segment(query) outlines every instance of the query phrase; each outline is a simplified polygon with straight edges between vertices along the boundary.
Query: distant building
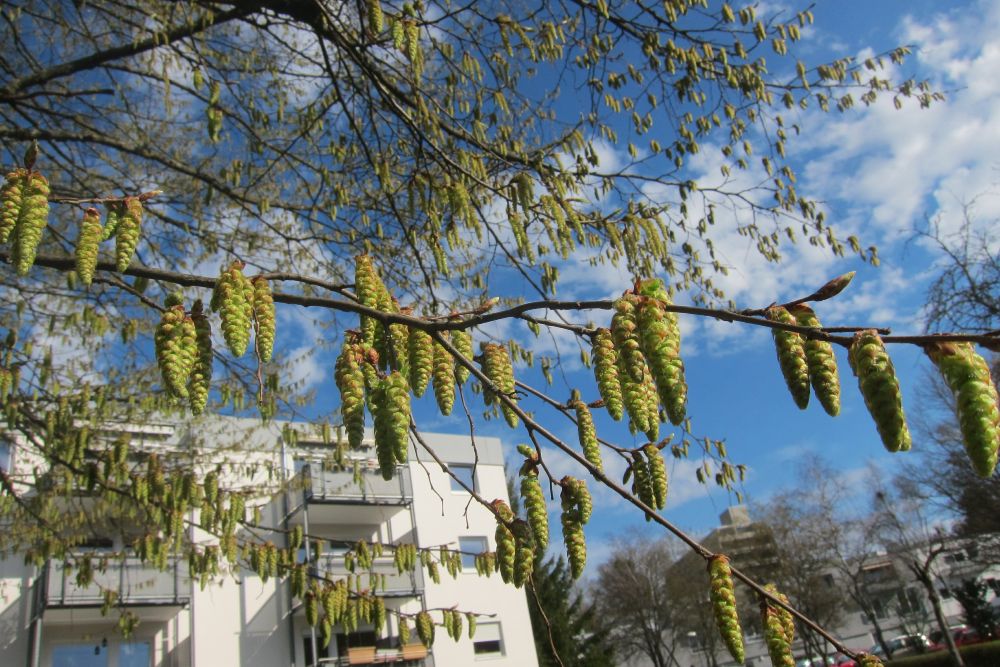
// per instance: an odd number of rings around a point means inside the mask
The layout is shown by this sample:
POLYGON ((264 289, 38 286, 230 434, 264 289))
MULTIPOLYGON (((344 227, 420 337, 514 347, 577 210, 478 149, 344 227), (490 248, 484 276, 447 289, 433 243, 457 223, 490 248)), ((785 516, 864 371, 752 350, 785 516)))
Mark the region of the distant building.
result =
MULTIPOLYGON (((112 557, 85 587, 54 558, 41 568, 26 565, 19 554, 0 561, 0 665, 36 667, 154 667, 279 666, 392 664, 437 666, 470 665, 485 659, 491 665, 537 666, 525 594, 494 577, 477 577, 471 555, 464 558, 456 580, 442 571, 440 584, 431 583, 420 568, 400 575, 390 555, 375 559, 371 571, 354 574, 360 587, 376 584, 387 608, 412 614, 422 609, 455 608, 481 613, 475 637, 452 641, 441 629, 430 652, 416 641, 400 646, 398 621, 391 615, 382 633, 362 621, 357 630, 345 635, 338 626, 328 648, 324 649, 305 619, 302 601, 292 595, 287 581, 263 580, 248 569, 220 576, 203 588, 187 576, 187 564, 175 559, 164 572, 130 557, 112 557), (115 628, 120 607, 135 614, 140 622, 132 637, 125 640, 115 628), (100 613, 106 597, 101 587, 121 592, 110 615, 100 613)), ((494 516, 477 503, 424 451, 414 450, 392 480, 386 482, 378 472, 370 434, 361 450, 347 452, 347 469, 328 466, 329 450, 312 425, 216 417, 190 424, 167 423, 108 427, 129 430, 136 456, 156 452, 163 457, 188 455, 193 448, 208 453, 204 470, 223 462, 223 486, 248 488, 259 494, 262 526, 253 538, 281 544, 293 526, 304 526, 308 535, 322 537, 321 555, 312 558, 314 573, 339 578, 349 574, 342 555, 360 540, 436 548, 442 545, 471 554, 494 549, 494 516), (296 444, 288 446, 281 432, 292 427, 299 433, 296 444), (214 443, 239 443, 237 448, 220 447, 213 456, 214 443)), ((508 499, 500 440, 451 435, 423 434, 445 465, 485 497, 508 499)), ((28 480, 37 462, 15 439, 7 442, 0 461, 14 480, 28 480)), ((130 552, 121 536, 96 534, 85 548, 115 554, 130 552)), ((213 535, 191 528, 187 537, 199 544, 212 543, 213 535)), ((195 525, 199 516, 193 509, 188 519, 195 525)))

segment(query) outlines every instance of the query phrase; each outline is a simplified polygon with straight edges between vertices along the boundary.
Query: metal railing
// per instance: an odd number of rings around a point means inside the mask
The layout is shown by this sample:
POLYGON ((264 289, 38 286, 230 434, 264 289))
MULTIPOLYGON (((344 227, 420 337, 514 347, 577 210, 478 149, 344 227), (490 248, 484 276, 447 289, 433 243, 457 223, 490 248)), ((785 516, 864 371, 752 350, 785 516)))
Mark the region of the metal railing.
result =
POLYGON ((184 605, 190 602, 191 584, 186 574, 182 573, 180 560, 174 559, 170 567, 164 572, 133 558, 110 560, 102 571, 95 564, 91 581, 82 586, 77 583, 77 571, 66 567, 65 563, 49 561, 37 580, 39 602, 47 607, 86 606, 98 606, 104 603, 106 590, 116 591, 115 604, 134 605, 156 605, 163 604, 184 605))
MULTIPOLYGON (((392 558, 380 558, 375 560, 370 570, 364 570, 357 568, 353 574, 360 578, 362 587, 367 589, 370 585, 378 595, 389 596, 417 596, 423 591, 423 582, 418 570, 399 572, 393 562, 392 558)), ((345 567, 343 557, 333 554, 324 554, 313 564, 318 574, 336 579, 346 577, 352 573, 345 567)))
POLYGON ((397 468, 394 478, 386 481, 377 469, 363 467, 357 474, 352 470, 325 470, 315 464, 304 465, 301 472, 301 486, 305 491, 307 499, 311 498, 332 502, 351 502, 381 504, 405 504, 413 499, 408 467, 397 468))

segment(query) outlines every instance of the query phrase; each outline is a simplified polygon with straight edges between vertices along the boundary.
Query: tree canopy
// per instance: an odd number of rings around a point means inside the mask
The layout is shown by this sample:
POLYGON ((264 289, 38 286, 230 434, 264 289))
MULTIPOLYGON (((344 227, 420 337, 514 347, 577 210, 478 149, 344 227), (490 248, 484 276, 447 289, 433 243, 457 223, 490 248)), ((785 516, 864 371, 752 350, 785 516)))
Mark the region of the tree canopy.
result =
MULTIPOLYGON (((840 389, 830 343, 850 348, 851 365, 887 449, 910 447, 887 344, 926 344, 969 415, 981 410, 988 420, 962 431, 978 471, 996 465, 996 407, 988 411, 990 381, 960 382, 981 360, 967 341, 997 344, 994 334, 880 337, 875 329, 825 329, 808 306, 834 297, 851 282, 847 274, 788 304, 738 310, 714 281, 731 268, 714 252, 713 237, 721 225, 734 226, 767 260, 780 261, 782 244, 799 239, 878 263, 877 250, 852 236, 841 240, 808 194, 798 192, 786 149, 800 129, 785 114, 799 107, 844 112, 883 96, 924 106, 941 97, 924 82, 888 79, 885 65, 904 62, 905 46, 863 61, 805 62, 795 52, 811 12, 758 16, 755 9, 701 1, 525 3, 260 1, 6 2, 0 27, 0 137, 7 176, 3 187, 0 325, 7 329, 1 386, 8 426, 44 465, 32 480, 3 479, 5 517, 32 529, 3 533, 0 549, 70 559, 87 522, 63 509, 81 486, 121 512, 138 501, 146 531, 134 543, 142 557, 160 563, 167 547, 194 553, 195 568, 215 577, 220 562, 270 564, 273 547, 237 533, 248 522, 241 493, 229 494, 198 472, 151 458, 135 468, 124 455, 128 442, 89 435, 105 422, 158 412, 258 410, 263 418, 292 415, 309 397, 289 376, 300 354, 335 343, 341 407, 330 419, 354 445, 373 422, 381 472, 390 476, 421 424, 410 415, 410 398, 431 387, 443 414, 452 413, 467 377, 490 409, 534 443, 520 449, 527 521, 516 519, 507 506, 477 496, 498 518, 497 553, 483 558, 518 586, 526 581, 547 520, 545 491, 559 492, 570 573, 579 577, 586 554, 584 526, 593 508, 586 484, 605 484, 712 564, 714 605, 732 652, 738 642, 728 577, 741 578, 771 604, 788 606, 660 517, 667 486, 662 451, 685 457, 690 442, 659 437, 665 421, 684 429, 686 392, 677 315, 710 317, 773 329, 783 372, 800 406, 813 390, 831 415, 840 389), (517 377, 533 356, 507 333, 515 327, 567 337, 598 376, 564 403, 517 377), (616 265, 634 279, 616 300, 597 295, 558 302, 561 269, 569 257, 616 265), (188 507, 200 508, 225 550, 183 544, 179 522, 188 507), (651 441, 634 449, 595 431, 591 410, 602 409, 651 441), (282 312, 309 307, 316 338, 290 345, 279 328, 282 312), (704 150, 723 156, 718 182, 698 183, 687 167, 704 150), (551 476, 544 456, 558 450, 580 465, 580 477, 551 476), (600 453, 625 459, 631 490, 607 477, 600 453), (574 420, 582 446, 566 443, 545 422, 574 420), (628 162, 608 159, 608 146, 623 150, 628 162), (748 178, 761 165, 765 181, 748 178)), ((729 462, 722 444, 704 441, 719 465, 705 475, 728 485, 745 472, 729 462)), ((276 556, 275 574, 297 578, 299 568, 276 556)), ((454 628, 454 610, 442 610, 434 620, 454 628)), ((425 639, 429 616, 414 618, 425 639)), ((553 361, 538 360, 550 379, 553 361)))

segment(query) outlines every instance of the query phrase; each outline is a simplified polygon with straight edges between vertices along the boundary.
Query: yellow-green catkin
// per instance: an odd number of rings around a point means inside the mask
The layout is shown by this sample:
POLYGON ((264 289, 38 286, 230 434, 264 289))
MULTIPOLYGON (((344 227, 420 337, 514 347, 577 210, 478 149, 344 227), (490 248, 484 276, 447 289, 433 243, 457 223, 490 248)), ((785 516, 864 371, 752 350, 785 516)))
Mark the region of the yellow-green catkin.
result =
POLYGON ((641 347, 655 382, 659 398, 672 424, 679 425, 684 421, 686 410, 687 388, 683 361, 680 355, 681 336, 677 315, 666 308, 672 302, 661 280, 647 280, 641 284, 640 291, 644 299, 639 303, 638 316, 641 347))
MULTIPOLYGON (((471 363, 473 355, 473 343, 471 334, 467 331, 463 330, 456 330, 451 332, 451 342, 453 346, 467 361, 471 363)), ((464 384, 468 378, 470 373, 469 369, 456 361, 455 366, 455 378, 459 385, 464 384)))
MULTIPOLYGON (((826 412, 831 416, 838 416, 840 408, 840 386, 836 360, 832 346, 828 342, 812 338, 806 338, 804 345, 810 380, 815 394, 826 412)), ((822 326, 812 309, 804 304, 797 304, 788 309, 799 325, 818 329, 822 326)))
MULTIPOLYGON (((432 384, 436 400, 442 415, 448 416, 452 413, 455 397, 455 366, 454 359, 444 346, 434 340, 433 347, 433 367, 432 384)), ((448 340, 450 332, 442 331, 441 336, 448 340)))
POLYGON ((532 531, 528 523, 521 519, 515 519, 510 526, 515 542, 515 558, 512 582, 516 588, 520 588, 531 579, 535 557, 534 544, 532 531))
MULTIPOLYGON (((804 342, 801 336, 797 333, 774 328, 772 333, 781 372, 796 405, 801 409, 805 409, 808 405, 810 393, 810 377, 804 342)), ((788 310, 782 306, 772 306, 766 310, 765 314, 768 319, 775 322, 794 325, 798 324, 796 320, 788 310)))
POLYGON ((182 398, 188 398, 187 383, 197 355, 197 341, 195 326, 191 318, 186 316, 183 306, 175 305, 165 310, 155 333, 154 339, 157 361, 166 387, 172 395, 182 398))
POLYGON ((409 332, 408 342, 409 362, 409 381, 414 394, 419 397, 424 394, 433 373, 434 361, 434 346, 432 337, 425 330, 413 328, 409 332))
POLYGON ((503 501, 497 498, 492 504, 497 514, 497 527, 495 532, 496 552, 496 566, 504 583, 511 583, 514 578, 516 559, 516 543, 514 535, 507 524, 513 520, 513 514, 509 506, 503 501))
POLYGON ((562 509, 561 518, 562 532, 571 574, 575 578, 579 578, 583 573, 586 563, 586 545, 583 527, 585 523, 578 497, 576 484, 566 483, 569 479, 565 477, 562 481, 561 502, 562 509))
POLYGON ((601 454, 595 426, 589 409, 586 403, 580 399, 578 392, 574 392, 573 397, 570 402, 570 407, 575 410, 577 427, 580 444, 585 457, 592 465, 603 472, 603 467, 601 454))
POLYGON ((430 614, 426 611, 422 611, 417 614, 416 621, 417 634, 421 642, 428 647, 432 646, 434 642, 435 629, 433 620, 430 614))
MULTIPOLYGON (((385 288, 374 266, 372 259, 369 255, 360 254, 355 257, 355 291, 359 303, 370 308, 378 309, 382 294, 385 288)), ((379 321, 363 314, 361 320, 361 329, 364 342, 370 346, 375 344, 377 330, 382 326, 379 321)))
POLYGON ((381 380, 375 397, 374 426, 377 456, 383 478, 389 480, 393 478, 396 463, 406 463, 409 443, 410 407, 409 389, 405 378, 397 371, 392 371, 381 380))
POLYGON ((122 202, 113 201, 106 203, 107 211, 101 239, 102 242, 110 239, 116 234, 118 225, 120 221, 123 209, 122 202))
POLYGON ((860 391, 867 407, 875 422, 877 430, 886 449, 891 452, 905 451, 910 449, 911 439, 905 419, 900 389, 891 360, 876 330, 863 330, 855 334, 849 350, 849 360, 853 371, 858 380, 860 391))
POLYGON ((0 243, 6 243, 17 223, 24 200, 24 194, 27 183, 28 169, 19 168, 6 173, 4 182, 0 189, 0 243))
POLYGON ((617 421, 622 419, 624 412, 624 407, 621 383, 618 376, 618 369, 617 354, 610 330, 606 328, 598 328, 592 338, 592 358, 594 362, 594 372, 599 393, 610 416, 617 421))
POLYGON ((727 556, 721 555, 715 555, 709 561, 708 567, 710 578, 710 598, 717 625, 724 642, 734 660, 741 665, 744 661, 744 650, 742 630, 738 618, 732 574, 727 556))
POLYGON ((791 646, 785 633, 784 628, 776 608, 765 603, 761 605, 761 620, 765 642, 773 667, 794 667, 795 662, 791 652, 791 646))
POLYGON ((654 505, 657 509, 663 509, 665 506, 668 488, 668 478, 664 459, 659 448, 652 444, 648 444, 643 447, 643 452, 646 456, 649 481, 653 493, 654 505))
POLYGON ((859 658, 859 667, 884 667, 884 664, 879 657, 871 654, 862 654, 859 658))
POLYGON ((341 395, 341 412, 350 448, 357 448, 361 446, 364 433, 365 380, 362 368, 363 354, 360 343, 346 339, 335 365, 335 382, 341 395))
POLYGON ((991 377, 989 365, 975 350, 971 343, 964 342, 944 342, 925 346, 925 351, 938 368, 955 397, 959 424, 965 449, 975 471, 980 477, 990 478, 997 464, 1000 443, 1000 409, 998 405, 998 394, 991 377))
POLYGON ((522 475, 520 485, 520 491, 528 522, 531 528, 538 551, 543 552, 548 547, 549 535, 547 508, 544 493, 538 476, 537 469, 531 469, 522 475))
POLYGON ((269 282, 264 276, 257 276, 252 280, 253 292, 253 299, 252 303, 254 327, 256 334, 255 342, 258 355, 263 362, 268 362, 272 358, 276 329, 276 321, 274 300, 269 282))
POLYGON ((86 286, 91 284, 98 260, 98 249, 103 232, 99 211, 95 208, 91 207, 86 209, 82 219, 75 249, 76 271, 81 283, 86 286))
POLYGON ((49 187, 47 179, 36 171, 28 171, 22 179, 21 192, 21 200, 15 225, 10 234, 12 246, 11 259, 19 276, 26 276, 33 265, 39 244, 48 221, 49 209, 48 197, 49 187))
MULTIPOLYGON (((505 346, 492 343, 487 343, 482 345, 482 368, 483 372, 495 386, 498 391, 515 403, 518 401, 515 392, 515 383, 512 364, 508 350, 505 346)), ((484 399, 488 405, 499 401, 501 410, 509 426, 516 428, 520 422, 518 416, 513 407, 498 398, 493 388, 484 386, 484 399)))
POLYGON ((116 230, 116 243, 115 254, 117 271, 122 272, 126 271, 131 263, 140 238, 143 210, 142 201, 138 197, 130 196, 125 198, 120 212, 116 230))
POLYGON ((378 35, 384 30, 384 15, 381 7, 380 0, 366 0, 368 24, 369 30, 372 35, 378 35))
POLYGON ((244 263, 237 260, 221 273, 212 296, 212 310, 220 312, 224 339, 233 356, 242 357, 248 347, 253 315, 253 286, 243 273, 244 263))
POLYGON ((213 359, 211 325, 207 317, 204 313, 201 300, 197 300, 192 308, 191 315, 195 330, 197 352, 188 383, 189 404, 193 414, 198 415, 203 412, 207 404, 210 388, 213 369, 213 359))
MULTIPOLYGON (((772 663, 776 667, 794 667, 794 660, 790 649, 795 637, 793 615, 785 609, 762 599, 760 608, 765 640, 772 663)), ((777 590, 774 584, 766 584, 765 590, 783 602, 788 604, 788 598, 777 590)))
POLYGON ((635 430, 646 433, 651 440, 657 438, 659 417, 656 410, 650 410, 650 388, 655 392, 652 377, 641 349, 637 318, 637 296, 628 294, 615 301, 615 313, 612 319, 611 332, 617 354, 618 375, 624 404, 635 430))

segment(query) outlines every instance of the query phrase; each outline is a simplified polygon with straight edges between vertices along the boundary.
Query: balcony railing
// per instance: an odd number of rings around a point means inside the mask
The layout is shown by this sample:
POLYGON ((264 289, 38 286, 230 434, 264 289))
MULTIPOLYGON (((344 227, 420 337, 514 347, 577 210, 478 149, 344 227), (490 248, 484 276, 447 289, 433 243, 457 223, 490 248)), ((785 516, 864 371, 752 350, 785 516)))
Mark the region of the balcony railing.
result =
POLYGON ((104 590, 111 590, 117 593, 116 604, 133 605, 185 605, 189 603, 191 586, 187 576, 181 572, 180 561, 175 559, 169 569, 162 571, 143 563, 136 559, 129 558, 124 560, 111 560, 103 571, 94 568, 91 582, 84 586, 78 585, 76 571, 66 567, 64 563, 50 562, 43 570, 35 584, 37 588, 37 602, 47 607, 98 606, 103 604, 105 599, 104 590))
MULTIPOLYGON (((354 574, 361 579, 362 587, 367 588, 370 580, 369 574, 373 573, 378 581, 375 591, 378 595, 389 597, 406 597, 419 595, 423 589, 423 583, 418 569, 399 573, 391 558, 380 558, 375 560, 370 571, 357 568, 354 574)), ((315 564, 318 574, 336 579, 348 576, 349 572, 344 565, 343 558, 333 554, 328 554, 320 557, 315 564)))
POLYGON ((408 504, 412 499, 412 489, 409 476, 409 470, 405 467, 397 469, 395 476, 390 480, 385 480, 377 469, 362 468, 357 475, 351 470, 325 470, 320 466, 312 464, 303 467, 300 474, 302 486, 305 490, 307 498, 325 502, 361 503, 380 504, 408 504))

